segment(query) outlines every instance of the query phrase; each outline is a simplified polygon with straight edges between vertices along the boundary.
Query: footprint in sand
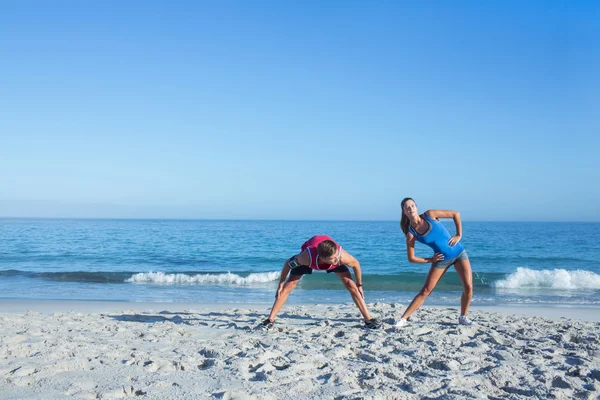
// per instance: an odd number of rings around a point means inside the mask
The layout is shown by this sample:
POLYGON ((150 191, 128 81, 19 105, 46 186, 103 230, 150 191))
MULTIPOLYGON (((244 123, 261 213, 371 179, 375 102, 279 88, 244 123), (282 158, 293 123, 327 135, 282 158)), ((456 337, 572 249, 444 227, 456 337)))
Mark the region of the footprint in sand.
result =
POLYGON ((206 358, 213 359, 218 357, 218 352, 214 350, 205 348, 198 353, 206 358))
POLYGON ((24 368, 20 366, 10 371, 9 374, 15 377, 23 377, 31 375, 37 372, 38 372, 38 370, 34 368, 24 368))
POLYGON ((205 370, 210 368, 214 366, 216 362, 215 361, 214 359, 205 359, 203 363, 198 365, 197 368, 200 370, 205 370))
POLYGON ((216 392, 212 394, 212 397, 216 399, 225 400, 249 400, 255 398, 244 393, 229 391, 226 391, 222 392, 216 392))

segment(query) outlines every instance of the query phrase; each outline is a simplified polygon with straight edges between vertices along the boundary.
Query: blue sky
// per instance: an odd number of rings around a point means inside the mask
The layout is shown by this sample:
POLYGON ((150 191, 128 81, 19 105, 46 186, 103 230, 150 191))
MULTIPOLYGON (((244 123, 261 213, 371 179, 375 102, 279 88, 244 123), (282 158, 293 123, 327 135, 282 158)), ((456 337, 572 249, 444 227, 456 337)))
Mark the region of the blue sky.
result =
POLYGON ((59 217, 398 220, 402 197, 414 197, 421 208, 459 209, 465 220, 600 221, 600 166, 598 160, 600 121, 600 3, 592 1, 413 2, 307 1, 272 2, 218 1, 63 1, 26 1, 1 4, 0 26, 0 217, 59 217))

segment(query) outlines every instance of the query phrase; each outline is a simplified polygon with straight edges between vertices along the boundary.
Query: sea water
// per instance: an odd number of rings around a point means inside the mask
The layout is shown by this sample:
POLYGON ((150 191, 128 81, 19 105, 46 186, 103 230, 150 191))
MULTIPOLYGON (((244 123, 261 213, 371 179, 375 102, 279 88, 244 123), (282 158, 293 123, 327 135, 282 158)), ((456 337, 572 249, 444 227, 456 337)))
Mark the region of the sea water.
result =
MULTIPOLYGON (((366 301, 408 303, 422 287, 430 266, 426 264, 412 264, 407 261, 405 240, 397 221, 250 221, 204 220, 16 219, 0 219, 0 299, 21 299, 228 303, 269 303, 273 301, 282 266, 286 259, 299 252, 301 244, 315 234, 328 234, 361 263, 366 301)), ((568 305, 600 307, 600 223, 498 222, 476 222, 464 221, 462 242, 471 260, 474 286, 473 304, 487 305, 502 304, 568 305)), ((289 303, 331 303, 352 301, 335 273, 315 272, 303 277, 289 299, 289 303)), ((435 305, 458 305, 462 289, 460 280, 452 266, 442 278, 426 304, 435 305)), ((416 255, 429 258, 433 251, 417 242, 416 255)), ((446 225, 453 234, 452 221, 446 225)))

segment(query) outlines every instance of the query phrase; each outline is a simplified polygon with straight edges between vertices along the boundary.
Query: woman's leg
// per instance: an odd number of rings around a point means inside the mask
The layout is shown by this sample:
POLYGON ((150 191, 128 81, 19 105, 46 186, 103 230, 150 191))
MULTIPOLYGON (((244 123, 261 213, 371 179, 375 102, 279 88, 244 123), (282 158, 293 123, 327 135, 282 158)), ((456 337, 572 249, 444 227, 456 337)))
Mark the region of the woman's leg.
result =
POLYGON ((345 287, 349 292, 354 302, 358 308, 364 318, 365 322, 370 321, 371 317, 368 311, 367 306, 364 299, 361 294, 356 284, 352 278, 350 272, 343 272, 339 273, 335 272, 336 276, 341 280, 345 287))
POLYGON ((463 287, 463 293, 461 297, 461 315, 467 315, 473 293, 472 272, 470 262, 467 258, 466 260, 459 260, 454 264, 457 272, 461 280, 463 287))
POLYGON ((420 292, 416 296, 405 311, 401 318, 406 319, 423 304, 425 300, 434 289, 437 284, 448 268, 444 269, 436 268, 432 266, 425 281, 424 285, 420 292))
POLYGON ((279 296, 276 299, 274 303, 271 311, 269 317, 270 321, 274 321, 275 317, 288 298, 288 296, 298 283, 302 275, 290 275, 287 281, 284 285, 279 296))

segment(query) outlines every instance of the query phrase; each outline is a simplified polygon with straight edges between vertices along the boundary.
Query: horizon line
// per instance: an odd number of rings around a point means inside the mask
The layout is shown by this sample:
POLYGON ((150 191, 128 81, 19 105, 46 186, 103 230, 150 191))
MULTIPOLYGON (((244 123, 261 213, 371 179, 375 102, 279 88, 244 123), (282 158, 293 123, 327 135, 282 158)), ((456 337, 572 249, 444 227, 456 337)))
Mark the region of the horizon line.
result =
MULTIPOLYGON (((395 222, 399 223, 399 220, 377 219, 287 219, 275 218, 271 219, 261 218, 172 218, 150 217, 57 217, 17 216, 0 216, 0 220, 6 219, 43 220, 104 220, 108 221, 112 220, 140 221, 233 221, 277 222, 395 222)), ((600 221, 589 220, 585 221, 571 220, 563 220, 559 221, 555 220, 460 220, 463 222, 483 222, 506 223, 524 222, 537 223, 600 223, 600 221)))

